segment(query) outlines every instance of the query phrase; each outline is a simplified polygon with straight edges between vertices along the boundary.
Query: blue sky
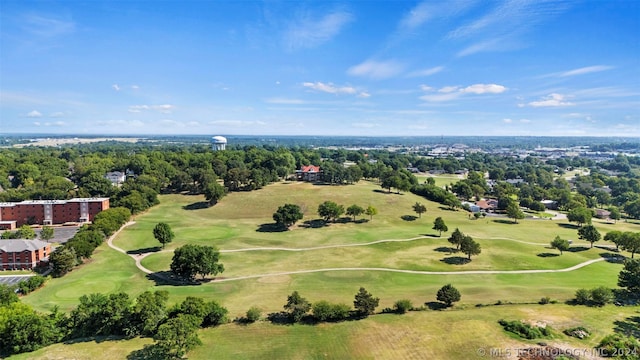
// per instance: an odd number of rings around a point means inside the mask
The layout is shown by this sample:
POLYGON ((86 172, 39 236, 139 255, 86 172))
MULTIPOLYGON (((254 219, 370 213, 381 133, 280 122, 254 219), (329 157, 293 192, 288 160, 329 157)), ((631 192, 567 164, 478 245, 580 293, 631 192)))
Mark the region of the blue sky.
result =
POLYGON ((633 0, 552 1, 542 0, 354 1, 339 2, 309 1, 50 1, 0 0, 0 133, 161 134, 434 136, 447 135, 640 136, 640 2, 633 0))

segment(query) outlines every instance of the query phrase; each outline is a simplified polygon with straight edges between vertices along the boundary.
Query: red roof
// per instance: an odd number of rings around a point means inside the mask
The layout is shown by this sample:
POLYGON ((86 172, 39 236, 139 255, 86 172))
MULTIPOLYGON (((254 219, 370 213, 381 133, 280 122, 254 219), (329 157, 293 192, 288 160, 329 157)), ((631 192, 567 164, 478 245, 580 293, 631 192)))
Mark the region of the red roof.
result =
POLYGON ((304 173, 311 172, 320 172, 320 167, 318 166, 313 165, 309 165, 307 166, 302 166, 300 171, 304 173))

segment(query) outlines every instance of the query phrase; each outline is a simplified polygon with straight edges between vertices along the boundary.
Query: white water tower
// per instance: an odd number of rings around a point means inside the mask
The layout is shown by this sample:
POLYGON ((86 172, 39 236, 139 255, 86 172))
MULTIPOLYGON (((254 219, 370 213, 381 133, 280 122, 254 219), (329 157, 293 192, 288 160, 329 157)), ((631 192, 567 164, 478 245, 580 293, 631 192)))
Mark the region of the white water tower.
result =
POLYGON ((218 151, 225 150, 227 142, 227 138, 220 136, 215 136, 211 138, 212 144, 212 150, 214 151, 218 151))

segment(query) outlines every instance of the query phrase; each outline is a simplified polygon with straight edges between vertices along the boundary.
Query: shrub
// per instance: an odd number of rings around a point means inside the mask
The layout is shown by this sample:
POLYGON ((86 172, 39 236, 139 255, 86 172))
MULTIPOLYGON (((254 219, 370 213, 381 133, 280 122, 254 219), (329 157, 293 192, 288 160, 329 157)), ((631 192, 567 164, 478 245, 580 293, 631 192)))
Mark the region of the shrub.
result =
POLYGON ((345 319, 349 317, 350 306, 343 304, 332 304, 326 301, 322 300, 313 304, 312 311, 314 317, 319 321, 340 321, 345 319))
POLYGON ((581 326, 577 327, 575 327, 567 329, 566 329, 562 332, 568 336, 574 337, 580 339, 584 339, 590 336, 591 332, 587 329, 581 326))
POLYGON ((548 304, 552 301, 551 300, 550 297, 544 297, 540 299, 539 304, 543 305, 548 304))
POLYGON ((591 295, 590 291, 586 289, 579 289, 578 291, 577 289, 575 296, 575 300, 576 304, 583 305, 585 305, 589 303, 591 295))
POLYGON ((594 305, 599 306, 603 306, 613 301, 613 294, 611 289, 601 286, 591 290, 591 299, 594 305))
POLYGON ((640 342, 632 336, 626 336, 618 333, 609 335, 602 339, 600 343, 597 345, 597 349, 601 349, 603 356, 610 357, 615 357, 618 359, 637 359, 640 354, 640 342))
POLYGON ((409 311, 413 308, 413 306, 410 300, 406 299, 402 299, 397 301, 396 301, 394 305, 394 310, 396 313, 403 314, 409 311))
POLYGON ((40 275, 36 275, 23 280, 18 283, 18 288, 20 292, 24 295, 28 294, 33 291, 39 288, 43 285, 46 280, 46 278, 40 275))
POLYGON ((254 306, 255 307, 251 307, 246 313, 246 319, 247 321, 252 323, 257 321, 260 319, 261 315, 261 310, 258 308, 254 306))
POLYGON ((549 326, 543 327, 535 327, 521 321, 513 321, 499 320, 499 324, 503 326, 504 330, 510 332, 519 336, 526 339, 547 338, 553 335, 549 326))

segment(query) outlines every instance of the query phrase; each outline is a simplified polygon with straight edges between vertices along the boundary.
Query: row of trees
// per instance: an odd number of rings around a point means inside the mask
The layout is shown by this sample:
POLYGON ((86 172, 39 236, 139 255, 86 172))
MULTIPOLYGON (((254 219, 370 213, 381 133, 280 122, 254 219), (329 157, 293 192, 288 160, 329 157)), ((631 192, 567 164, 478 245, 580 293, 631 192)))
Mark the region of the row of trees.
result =
MULTIPOLYGON (((322 300, 312 304, 305 298, 300 295, 297 290, 287 297, 287 301, 283 308, 286 314, 291 322, 299 322, 306 318, 310 313, 314 320, 319 321, 341 321, 350 318, 364 318, 375 313, 377 307, 378 307, 380 299, 374 296, 362 286, 355 295, 353 303, 353 310, 349 305, 342 303, 335 304, 322 300)), ((461 297, 460 292, 449 283, 437 291, 436 299, 444 304, 444 306, 449 307, 454 303, 460 301, 461 297)), ((393 312, 404 313, 415 308, 408 299, 400 299, 394 305, 393 312)), ((271 314, 270 317, 275 318, 279 314, 271 314)), ((384 313, 390 311, 385 309, 384 313)))
MULTIPOLYGON (((331 201, 325 201, 318 206, 318 213, 322 218, 324 222, 335 222, 338 218, 344 214, 351 217, 356 222, 356 217, 365 214, 371 218, 378 213, 377 209, 372 206, 368 206, 366 209, 358 205, 354 204, 350 206, 345 210, 344 206, 331 201)), ((281 206, 280 205, 273 215, 273 219, 277 225, 284 229, 288 229, 304 217, 300 206, 293 204, 285 204, 281 206)))
POLYGON ((129 338, 140 336, 152 337, 156 342, 152 345, 147 345, 140 355, 156 354, 161 357, 143 357, 147 358, 178 358, 200 343, 196 331, 199 328, 214 326, 227 322, 227 309, 215 301, 205 302, 202 298, 188 297, 181 303, 168 308, 167 303, 169 297, 167 291, 143 292, 134 300, 125 293, 102 294, 96 293, 80 297, 79 303, 68 315, 57 311, 47 315, 36 312, 29 306, 21 303, 15 294, 11 295, 11 289, 5 285, 0 285, 0 355, 4 356, 24 352, 28 352, 53 343, 87 337, 106 336, 119 336, 129 338))
POLYGON ((88 225, 83 225, 74 236, 65 243, 52 252, 49 259, 52 269, 52 276, 59 277, 64 275, 70 271, 76 266, 91 258, 94 251, 104 241, 106 237, 110 236, 127 222, 131 218, 131 213, 128 208, 120 207, 114 207, 101 212, 96 215, 92 224, 88 225))

